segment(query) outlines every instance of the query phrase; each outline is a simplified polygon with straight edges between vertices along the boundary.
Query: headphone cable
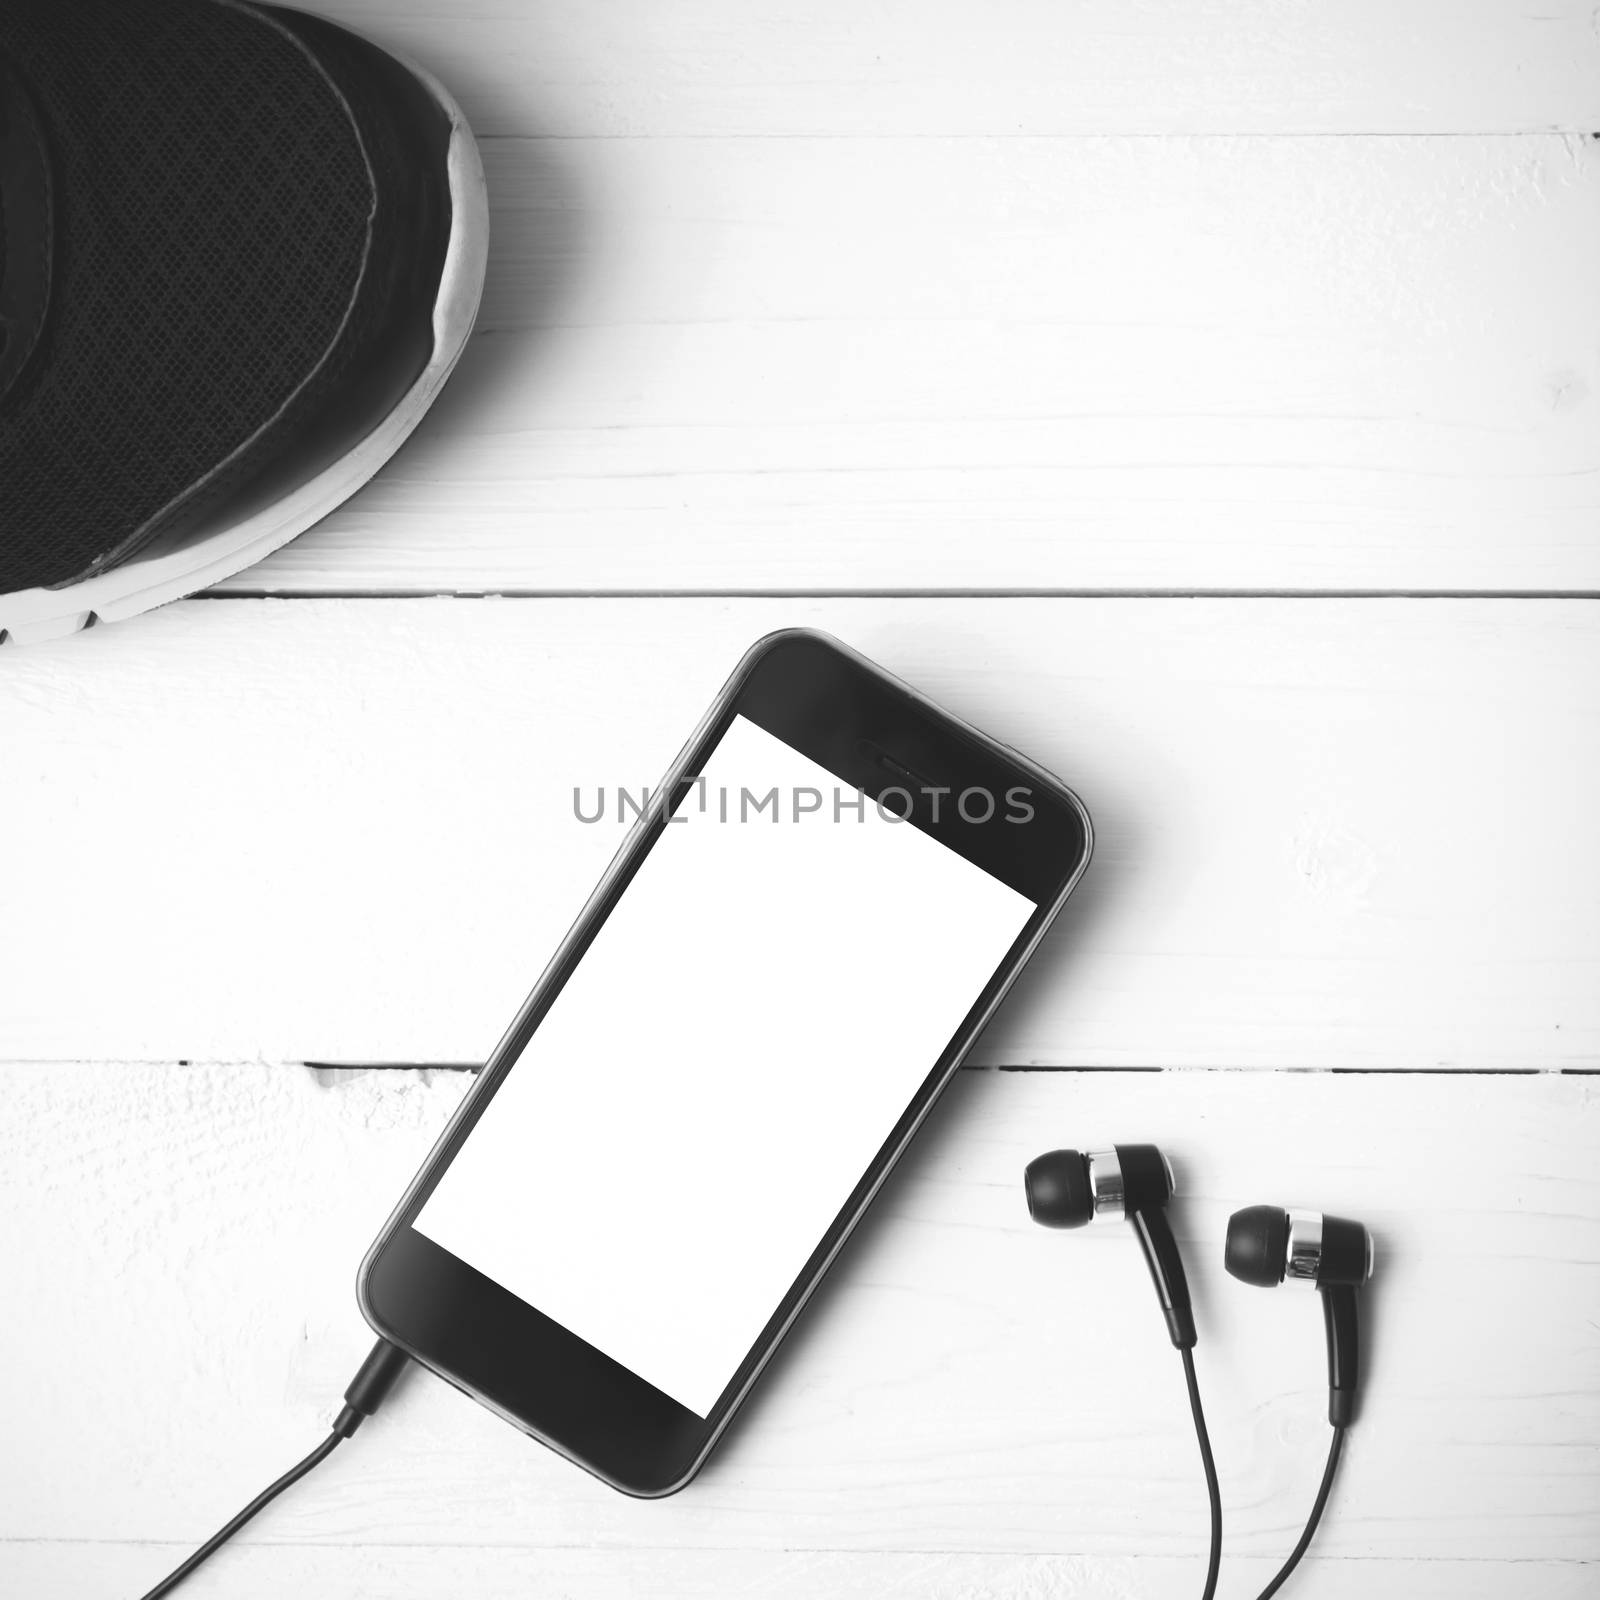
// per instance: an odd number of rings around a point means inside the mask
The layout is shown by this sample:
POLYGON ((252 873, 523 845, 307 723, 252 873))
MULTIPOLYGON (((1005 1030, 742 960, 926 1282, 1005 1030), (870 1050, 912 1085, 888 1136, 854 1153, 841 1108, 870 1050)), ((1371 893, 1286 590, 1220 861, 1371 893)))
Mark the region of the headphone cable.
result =
MULTIPOLYGON (((1193 1419, 1205 1477, 1210 1512, 1210 1536, 1208 1569, 1202 1600, 1213 1600, 1218 1580, 1222 1535, 1222 1509, 1217 1474, 1200 1396, 1192 1348, 1184 1347, 1180 1349, 1193 1419)), ((1267 1594, 1272 1592, 1298 1558, 1298 1550, 1267 1594)))
MULTIPOLYGON (((320 1464, 380 1406, 411 1359, 407 1354, 383 1338, 377 1340, 345 1393, 345 1404, 332 1425, 329 1437, 259 1494, 183 1562, 140 1598, 144 1600, 162 1600, 274 1499, 320 1464)), ((1201 1600, 1214 1600, 1219 1573, 1222 1535, 1222 1509, 1215 1463, 1201 1400, 1192 1349, 1183 1347, 1180 1352, 1208 1497, 1210 1525, 1208 1568, 1201 1600)), ((1272 1600, 1295 1569, 1314 1536, 1329 1497, 1342 1450, 1345 1428, 1335 1425, 1323 1476, 1306 1524, 1294 1549, 1257 1600, 1272 1600)))
POLYGON ((1283 1565, 1261 1593, 1257 1600, 1268 1600, 1277 1593, 1296 1567, 1307 1549, 1317 1528, 1327 1502, 1340 1458, 1346 1427, 1337 1423, 1333 1428, 1329 1451, 1322 1479, 1305 1527, 1296 1545, 1283 1565))
POLYGON ((200 1565, 276 1497, 327 1458, 341 1441, 351 1436, 365 1418, 373 1413, 384 1400, 402 1370, 410 1363, 410 1356, 381 1337, 374 1345, 346 1391, 344 1407, 334 1421, 329 1437, 257 1496, 182 1563, 146 1593, 141 1600, 159 1600, 169 1594, 200 1565))

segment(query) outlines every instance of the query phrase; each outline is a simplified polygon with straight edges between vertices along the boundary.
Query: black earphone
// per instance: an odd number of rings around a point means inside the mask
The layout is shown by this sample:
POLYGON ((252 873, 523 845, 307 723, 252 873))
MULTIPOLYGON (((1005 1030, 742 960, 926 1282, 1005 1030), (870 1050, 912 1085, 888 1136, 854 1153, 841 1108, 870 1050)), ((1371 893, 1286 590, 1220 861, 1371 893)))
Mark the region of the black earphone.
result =
MULTIPOLYGON (((1200 1401, 1192 1354, 1197 1338, 1183 1263, 1165 1212, 1175 1188, 1170 1164, 1157 1146, 1139 1143, 1084 1153, 1067 1149, 1048 1152, 1028 1164, 1024 1178, 1031 1219, 1050 1228, 1076 1228, 1098 1218, 1125 1218, 1132 1223, 1146 1259, 1173 1345, 1181 1352, 1211 1511, 1210 1557, 1202 1600, 1213 1600, 1220 1562, 1221 1510, 1215 1467, 1200 1401)), ((1315 1212, 1254 1205, 1235 1212, 1228 1222, 1224 1266, 1234 1278, 1264 1288, 1289 1280, 1315 1287, 1321 1295, 1327 1342, 1329 1420, 1334 1432, 1321 1484, 1299 1542, 1257 1600, 1271 1600, 1308 1548, 1324 1509, 1340 1457, 1345 1429, 1353 1422, 1360 1365, 1357 1291, 1370 1279, 1375 1258, 1371 1233, 1359 1222, 1315 1212)))
POLYGON ((1156 1145, 1137 1144, 1084 1153, 1067 1149, 1051 1151, 1029 1163, 1024 1176, 1030 1216, 1036 1222, 1052 1228, 1076 1228, 1098 1218, 1128 1218, 1143 1249, 1174 1347, 1183 1350, 1195 1347, 1196 1333, 1183 1263, 1164 1210, 1174 1191, 1171 1166, 1156 1145))
POLYGON ((1322 1296, 1327 1345, 1330 1425, 1342 1429, 1354 1420, 1359 1367, 1359 1338, 1356 1291, 1371 1277, 1375 1257, 1371 1236, 1362 1223, 1309 1211, 1290 1211, 1268 1206, 1252 1206, 1233 1213, 1228 1224, 1225 1251, 1225 1270, 1242 1281, 1260 1287, 1273 1287, 1286 1280, 1314 1286, 1322 1296))

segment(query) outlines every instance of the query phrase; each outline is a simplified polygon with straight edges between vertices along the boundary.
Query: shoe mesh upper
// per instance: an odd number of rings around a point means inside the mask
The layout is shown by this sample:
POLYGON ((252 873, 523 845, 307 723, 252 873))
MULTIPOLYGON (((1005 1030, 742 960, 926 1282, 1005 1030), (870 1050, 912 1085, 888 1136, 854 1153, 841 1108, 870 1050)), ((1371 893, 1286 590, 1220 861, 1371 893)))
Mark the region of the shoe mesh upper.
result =
POLYGON ((54 259, 44 336, 20 378, 0 400, 0 591, 63 583, 133 554, 155 518, 249 446, 325 364, 339 339, 366 268, 375 198, 371 169, 345 100, 292 35, 246 7, 210 0, 5 0, 0 7, 0 49, 26 84, 46 137, 54 201, 54 259))

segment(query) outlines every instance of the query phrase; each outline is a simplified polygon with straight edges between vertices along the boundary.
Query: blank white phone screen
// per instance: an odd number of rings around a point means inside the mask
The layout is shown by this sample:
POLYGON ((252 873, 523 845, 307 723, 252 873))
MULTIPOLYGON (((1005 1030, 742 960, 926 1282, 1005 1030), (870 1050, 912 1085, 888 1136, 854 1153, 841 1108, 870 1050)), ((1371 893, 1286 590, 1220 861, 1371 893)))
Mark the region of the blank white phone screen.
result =
POLYGON ((702 769, 704 778, 657 840, 419 1214, 417 1230, 699 1415, 708 1414, 1034 910, 1035 903, 926 834, 884 814, 825 769, 743 717, 736 717, 702 769), (754 808, 775 788, 779 805, 754 808))

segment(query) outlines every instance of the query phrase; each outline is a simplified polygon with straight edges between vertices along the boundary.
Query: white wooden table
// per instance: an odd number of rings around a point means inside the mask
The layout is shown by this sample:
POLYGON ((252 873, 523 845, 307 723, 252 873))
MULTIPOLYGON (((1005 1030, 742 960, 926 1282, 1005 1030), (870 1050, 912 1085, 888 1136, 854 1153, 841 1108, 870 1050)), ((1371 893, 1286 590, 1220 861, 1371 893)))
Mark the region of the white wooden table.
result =
POLYGON ((705 1597, 1188 1597, 1200 1590, 1205 1512, 1182 1386, 1130 1237, 1045 1235, 1024 1218, 1021 1167, 1047 1146, 1154 1138, 1173 1155, 1229 1526, 1222 1594, 1253 1595, 1302 1524, 1325 1444, 1321 1319, 1308 1299, 1248 1292, 1221 1273, 1224 1217, 1248 1201, 1303 1203, 1366 1218, 1379 1239, 1364 1412, 1299 1596, 1576 1600, 1600 1585, 1600 397, 1600 32, 1590 0, 1178 0, 913 4, 334 0, 327 8, 427 62, 455 88, 483 138, 496 231, 483 323, 438 410, 368 491, 222 593, 0 660, 0 1274, 0 1593, 37 1600, 134 1595, 321 1434, 367 1341, 351 1299, 355 1262, 617 841, 571 817, 574 783, 651 781, 744 644, 785 622, 824 625, 1066 776, 1090 803, 1103 840, 1091 876, 707 1473, 669 1502, 626 1501, 424 1377, 194 1582, 194 1597, 705 1597))

